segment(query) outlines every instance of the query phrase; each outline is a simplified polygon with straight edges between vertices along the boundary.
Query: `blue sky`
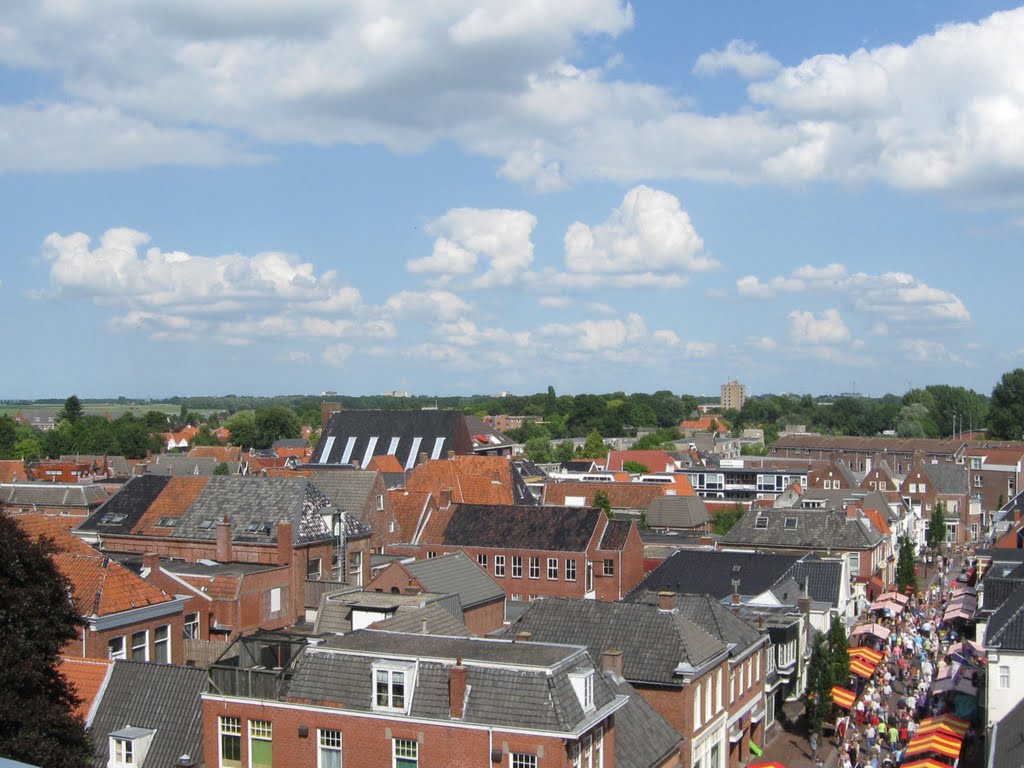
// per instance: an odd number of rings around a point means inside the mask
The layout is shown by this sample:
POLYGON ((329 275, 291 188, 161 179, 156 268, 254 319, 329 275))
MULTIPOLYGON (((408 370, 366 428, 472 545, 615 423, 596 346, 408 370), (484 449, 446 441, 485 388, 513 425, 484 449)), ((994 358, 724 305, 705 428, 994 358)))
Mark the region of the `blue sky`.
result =
POLYGON ((993 2, 675 3, 592 0, 421 3, 248 0, 9 0, 0 6, 0 318, 7 331, 0 398, 301 392, 530 393, 554 385, 559 392, 659 390, 712 395, 727 378, 740 378, 752 392, 896 392, 932 383, 957 384, 988 392, 1003 372, 1024 364, 1024 348, 1010 310, 1024 229, 1024 9, 993 2))

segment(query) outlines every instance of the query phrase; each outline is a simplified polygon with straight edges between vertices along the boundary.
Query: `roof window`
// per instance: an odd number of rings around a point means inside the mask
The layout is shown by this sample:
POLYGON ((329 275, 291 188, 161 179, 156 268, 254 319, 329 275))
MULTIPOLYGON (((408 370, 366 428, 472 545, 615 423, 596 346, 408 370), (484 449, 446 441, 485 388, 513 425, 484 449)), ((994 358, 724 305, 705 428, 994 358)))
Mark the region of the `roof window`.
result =
POLYGON ((127 518, 127 514, 121 513, 107 513, 99 521, 101 525, 116 525, 124 522, 127 518))
POLYGON ((797 523, 798 519, 795 517, 785 517, 784 520, 784 529, 792 530, 797 528, 797 523))
POLYGON ((208 530, 214 527, 214 521, 211 519, 204 519, 199 522, 198 527, 201 530, 208 530))
POLYGON ((256 521, 249 524, 246 529, 247 532, 269 535, 272 529, 272 523, 263 521, 256 521))
POLYGON ((157 523, 157 527, 172 528, 176 527, 178 523, 178 518, 174 517, 161 517, 157 523))
POLYGON ((758 515, 755 519, 754 525, 755 529, 768 529, 768 516, 758 515))

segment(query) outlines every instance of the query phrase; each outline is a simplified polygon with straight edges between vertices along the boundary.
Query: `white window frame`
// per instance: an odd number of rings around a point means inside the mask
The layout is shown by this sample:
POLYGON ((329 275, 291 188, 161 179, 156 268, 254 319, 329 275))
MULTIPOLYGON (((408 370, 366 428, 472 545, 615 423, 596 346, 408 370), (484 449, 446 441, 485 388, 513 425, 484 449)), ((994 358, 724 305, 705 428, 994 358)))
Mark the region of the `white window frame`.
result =
POLYGON ((559 572, 558 563, 558 558, 554 557, 547 557, 547 580, 553 581, 557 581, 559 572))
POLYGON ((108 658, 112 660, 127 660, 127 643, 125 635, 108 638, 108 658), (111 646, 117 641, 119 640, 120 650, 116 650, 111 646))
POLYGON ((1010 689, 1011 675, 1010 667, 1007 665, 1001 665, 998 670, 999 684, 999 689, 1004 690, 1010 689))
POLYGON ((113 764, 116 768, 135 765, 134 744, 133 739, 116 738, 112 738, 113 744, 112 754, 113 764))
POLYGON ((277 613, 281 611, 282 601, 282 591, 280 587, 275 587, 269 590, 269 611, 272 613, 277 613))
POLYGON ((506 576, 506 560, 505 555, 495 555, 494 562, 494 576, 501 578, 506 576))
POLYGON ((261 742, 269 742, 271 745, 271 755, 273 752, 273 722, 269 720, 258 720, 254 719, 248 721, 248 755, 250 767, 254 766, 253 759, 253 743, 258 741, 261 742))
POLYGON ((199 639, 201 631, 200 614, 197 612, 185 614, 183 628, 183 637, 187 639, 199 639))
POLYGON ((573 558, 566 558, 565 563, 565 581, 570 582, 575 582, 577 579, 577 561, 573 558))
POLYGON ((387 661, 385 662, 375 662, 371 665, 372 679, 372 702, 374 711, 408 714, 411 704, 412 693, 414 688, 416 667, 415 663, 408 663, 387 661), (402 702, 399 706, 394 703, 395 698, 396 674, 402 674, 402 702), (378 685, 381 681, 381 676, 386 676, 387 694, 387 703, 379 703, 378 685))
POLYGON ((702 688, 700 683, 697 683, 695 687, 693 702, 693 726, 695 729, 701 727, 703 723, 702 716, 702 688))
POLYGON ((393 766, 397 767, 399 758, 415 762, 417 766, 419 762, 418 757, 418 741, 409 739, 396 738, 392 740, 392 752, 393 766), (401 750, 405 750, 405 754, 399 754, 401 750))
POLYGON ((344 766, 343 751, 343 735, 341 730, 335 729, 318 729, 317 734, 317 768, 326 768, 324 758, 325 753, 336 753, 339 758, 339 766, 344 766))
POLYGON ((477 553, 477 564, 486 572, 488 568, 488 555, 485 553, 477 553))
POLYGON ((218 764, 222 768, 226 768, 242 765, 242 751, 241 747, 242 741, 241 717, 219 716, 218 721, 218 764), (232 760, 229 765, 225 763, 225 759, 223 753, 223 744, 225 736, 237 738, 239 757, 238 761, 232 760))
POLYGON ((154 629, 153 650, 153 660, 160 663, 172 663, 171 625, 167 624, 163 625, 159 625, 154 629), (165 659, 160 658, 161 654, 160 651, 161 647, 165 647, 165 659), (162 630, 165 636, 161 639, 160 634, 162 630))
POLYGON ((511 752, 509 755, 509 768, 537 768, 538 764, 537 756, 533 754, 527 753, 511 752))
POLYGON ((594 690, 594 670, 585 670, 569 673, 569 678, 581 707, 586 714, 595 711, 594 690))
POLYGON ((139 660, 146 661, 150 661, 149 640, 149 630, 140 630, 132 633, 131 638, 131 646, 130 659, 134 661, 139 660), (135 656, 136 649, 143 649, 142 659, 137 659, 135 656), (142 644, 136 644, 136 637, 142 635, 142 644))
POLYGON ((513 555, 511 563, 511 574, 512 578, 522 578, 523 574, 523 564, 522 557, 513 555))
POLYGON ((602 573, 604 577, 611 577, 615 575, 615 562, 614 558, 603 558, 602 573))
POLYGON ((529 579, 540 579, 540 557, 529 557, 529 579))

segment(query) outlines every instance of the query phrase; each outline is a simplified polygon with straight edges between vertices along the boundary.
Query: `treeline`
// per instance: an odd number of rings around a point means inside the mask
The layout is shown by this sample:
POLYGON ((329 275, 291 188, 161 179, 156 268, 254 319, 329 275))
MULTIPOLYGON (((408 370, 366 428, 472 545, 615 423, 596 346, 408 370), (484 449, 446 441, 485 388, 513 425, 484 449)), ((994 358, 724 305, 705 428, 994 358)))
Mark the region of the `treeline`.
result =
POLYGON ((144 458, 147 451, 158 452, 165 446, 160 434, 168 429, 167 415, 153 410, 140 417, 126 414, 110 422, 104 417, 82 415, 75 419, 63 419, 54 429, 43 431, 16 422, 8 415, 0 415, 0 458, 34 460, 44 457, 58 457, 62 455, 119 455, 131 458, 144 458))

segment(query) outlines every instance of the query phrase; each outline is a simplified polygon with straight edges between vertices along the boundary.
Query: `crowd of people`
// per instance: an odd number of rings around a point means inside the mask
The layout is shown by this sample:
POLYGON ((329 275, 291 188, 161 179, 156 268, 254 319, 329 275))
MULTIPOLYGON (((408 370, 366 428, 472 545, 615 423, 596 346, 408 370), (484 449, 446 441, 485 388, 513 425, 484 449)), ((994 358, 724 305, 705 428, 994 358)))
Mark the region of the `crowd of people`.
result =
MULTIPOLYGON (((947 557, 938 561, 935 582, 903 604, 880 610, 870 620, 885 629, 875 629, 873 634, 859 635, 862 643, 881 653, 881 658, 869 680, 851 675, 851 688, 857 695, 855 704, 849 712, 838 717, 835 733, 841 768, 894 768, 902 763, 907 747, 924 718, 951 713, 957 692, 936 690, 937 675, 949 672, 952 661, 950 650, 961 638, 960 620, 944 621, 947 607, 953 598, 957 582, 950 578, 953 564, 947 557)), ((970 728, 963 740, 964 750, 970 750, 977 738, 976 728, 970 728)))

